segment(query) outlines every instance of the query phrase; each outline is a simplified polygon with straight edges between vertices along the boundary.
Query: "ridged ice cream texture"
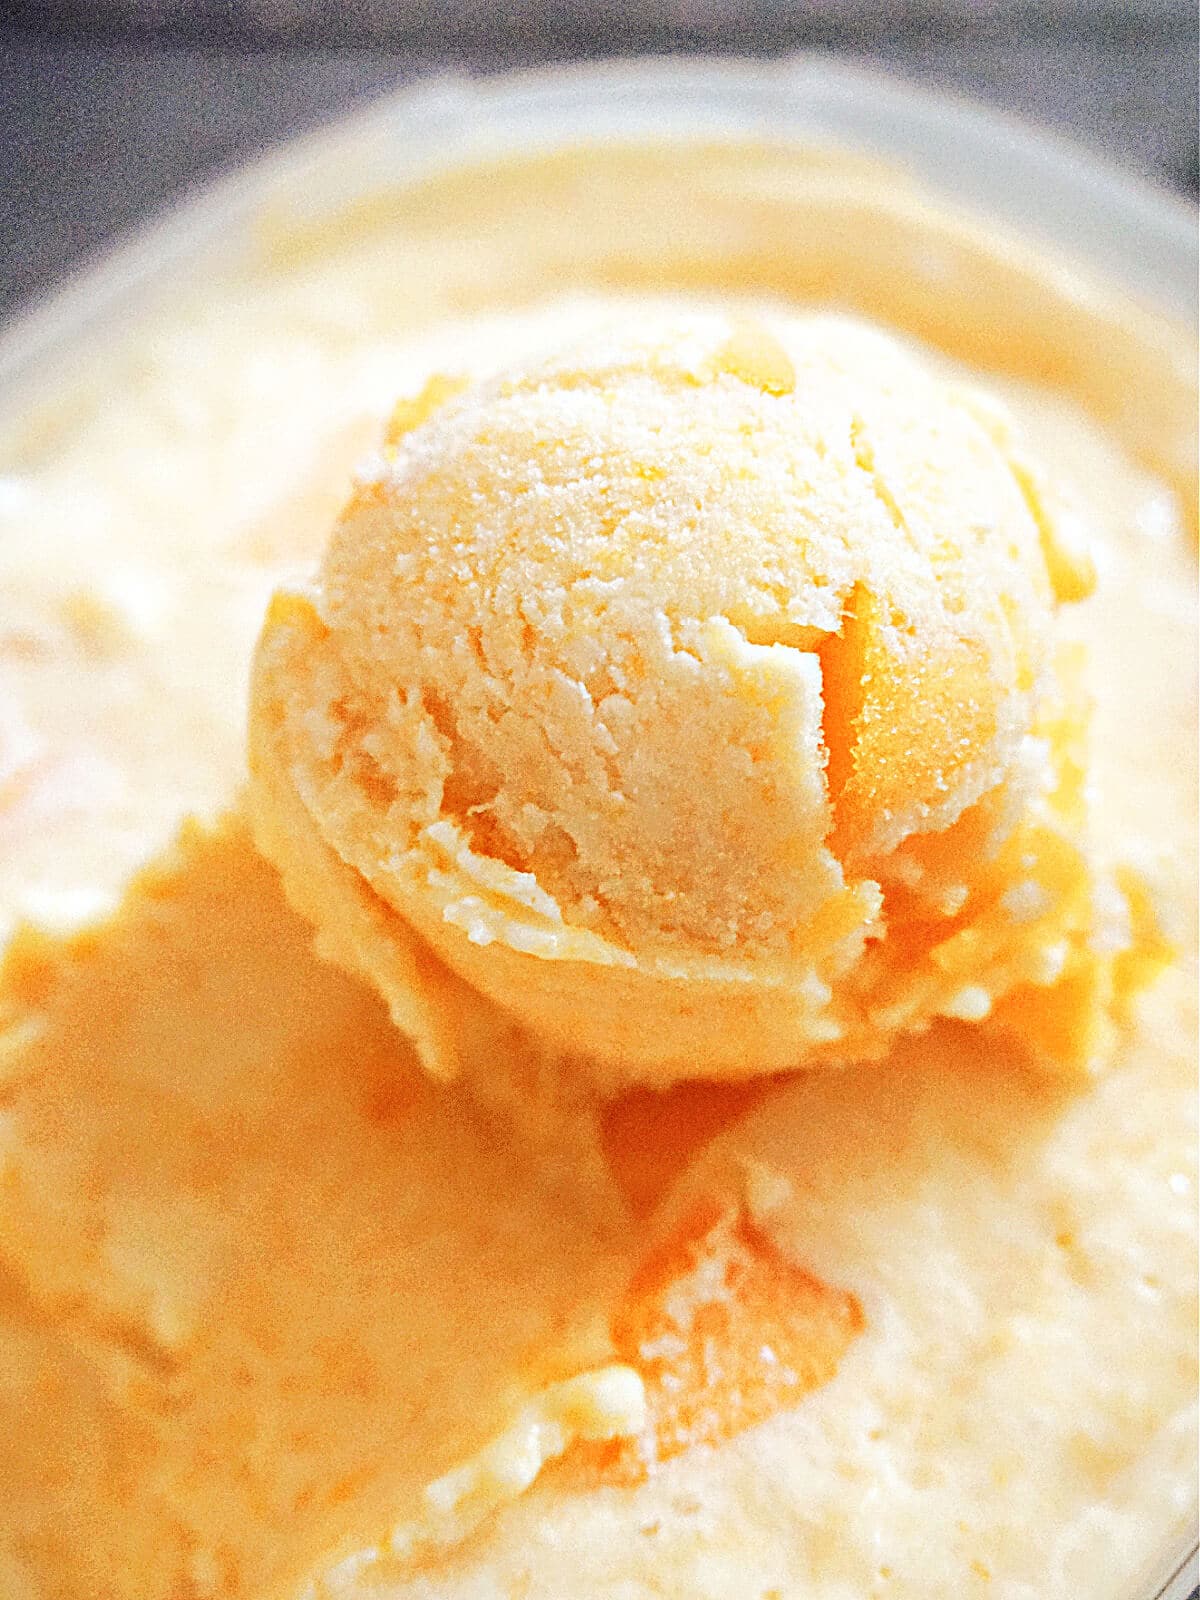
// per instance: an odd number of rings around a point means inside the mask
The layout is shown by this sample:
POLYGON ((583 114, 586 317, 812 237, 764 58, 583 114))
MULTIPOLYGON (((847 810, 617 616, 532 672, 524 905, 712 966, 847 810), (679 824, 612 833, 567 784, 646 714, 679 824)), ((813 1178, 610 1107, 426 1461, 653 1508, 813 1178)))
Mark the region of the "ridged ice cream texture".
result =
POLYGON ((1139 912, 1095 867, 1086 838, 1085 703, 1076 660, 1057 641, 1055 609, 1088 593, 1091 572, 1070 519, 1059 515, 1002 408, 873 329, 840 317, 767 313, 748 319, 706 309, 639 315, 479 384, 441 377, 396 410, 380 458, 364 466, 311 589, 276 596, 260 642, 251 698, 251 802, 259 840, 331 956, 375 982, 435 1073, 456 1071, 463 1018, 482 995, 610 1087, 879 1058, 896 1036, 946 1014, 973 1021, 1011 1011, 1044 1059, 1072 1070, 1095 1060, 1139 912))

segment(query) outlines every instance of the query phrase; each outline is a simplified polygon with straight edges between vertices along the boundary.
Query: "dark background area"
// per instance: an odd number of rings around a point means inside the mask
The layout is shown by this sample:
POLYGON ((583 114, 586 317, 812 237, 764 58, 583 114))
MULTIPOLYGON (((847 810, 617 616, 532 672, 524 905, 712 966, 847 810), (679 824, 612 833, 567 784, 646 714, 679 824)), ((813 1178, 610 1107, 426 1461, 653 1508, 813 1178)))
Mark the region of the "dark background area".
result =
POLYGON ((969 95, 1081 140, 1128 168, 1194 197, 1197 180, 1197 12, 1194 0, 1032 0, 540 0, 174 0, 0 1, 0 312, 44 288, 115 232, 151 212, 181 188, 371 97, 439 69, 488 71, 530 64, 644 53, 700 52, 769 55, 809 49, 888 68, 916 82, 969 95))

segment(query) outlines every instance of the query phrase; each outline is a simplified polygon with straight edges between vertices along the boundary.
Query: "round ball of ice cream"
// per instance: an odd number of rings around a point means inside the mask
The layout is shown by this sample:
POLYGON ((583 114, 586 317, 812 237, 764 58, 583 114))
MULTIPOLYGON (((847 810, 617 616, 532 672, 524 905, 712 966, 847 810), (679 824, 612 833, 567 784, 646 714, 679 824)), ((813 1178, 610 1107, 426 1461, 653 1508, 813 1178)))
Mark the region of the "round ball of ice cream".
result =
POLYGON ((841 318, 773 316, 745 320, 706 310, 638 316, 473 387, 442 381, 398 412, 384 453, 363 471, 310 591, 277 598, 260 643, 252 698, 252 797, 260 841, 333 955, 377 983, 435 1071, 453 1071, 455 1007, 480 994, 609 1085, 751 1074, 880 1055, 897 1030, 923 1027, 937 1013, 978 1018, 1018 983, 1054 983, 1045 948, 1062 938, 1066 890, 1004 854, 1018 828, 1061 787, 1050 723, 1063 715, 1052 628, 1056 601, 1087 586, 1012 442, 1004 415, 879 333, 841 318), (972 949, 943 968, 931 953, 987 915, 972 949), (997 932, 995 904, 1011 878, 1029 890, 997 932))

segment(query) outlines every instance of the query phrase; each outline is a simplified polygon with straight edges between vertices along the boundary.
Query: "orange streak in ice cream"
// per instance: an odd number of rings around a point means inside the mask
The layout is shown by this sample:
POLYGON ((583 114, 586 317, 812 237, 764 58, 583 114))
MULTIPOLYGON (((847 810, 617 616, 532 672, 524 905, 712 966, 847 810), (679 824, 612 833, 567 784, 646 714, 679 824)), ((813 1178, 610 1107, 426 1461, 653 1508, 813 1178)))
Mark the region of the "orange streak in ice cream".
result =
POLYGON ((640 1371, 646 1387, 648 1424, 641 1436, 585 1449, 600 1478, 609 1482, 637 1483, 658 1465, 695 1446, 714 1446, 792 1406, 833 1377, 846 1351, 865 1323, 857 1297, 828 1285, 787 1259, 756 1224, 729 1199, 706 1195, 696 1201, 668 1237, 645 1257, 632 1278, 611 1329, 617 1358, 640 1371))
POLYGON ((758 1103, 774 1080, 758 1079, 746 1082, 724 1083, 706 1080, 686 1081, 667 1091, 633 1090, 610 1102, 604 1110, 601 1130, 603 1149, 614 1178, 633 1215, 640 1220, 650 1214, 703 1147, 758 1103))

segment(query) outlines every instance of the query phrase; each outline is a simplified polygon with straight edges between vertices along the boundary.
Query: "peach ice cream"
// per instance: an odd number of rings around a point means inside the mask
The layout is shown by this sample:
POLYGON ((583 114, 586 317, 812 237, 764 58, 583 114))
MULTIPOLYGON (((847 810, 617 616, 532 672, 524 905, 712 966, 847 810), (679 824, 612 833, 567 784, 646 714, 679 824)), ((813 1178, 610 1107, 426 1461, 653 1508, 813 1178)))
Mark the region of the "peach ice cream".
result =
POLYGON ((1084 1067, 1096 1056, 1137 918, 1091 857, 1083 801, 1085 709, 1072 656, 1057 641, 1056 609, 1091 585, 1075 528, 1057 514, 1002 410, 932 370, 883 335, 843 319, 653 309, 473 387, 442 378, 395 414, 382 455, 363 469, 310 592, 277 596, 258 648, 251 727, 252 805, 259 841, 335 959, 372 979, 435 1073, 457 1070, 456 1020, 479 993, 509 1010, 537 1036, 582 1058, 602 1086, 762 1074, 797 1065, 870 1059, 941 1014, 976 1022, 1015 999, 1033 1048, 1057 1066, 1084 1067))
POLYGON ((1194 336, 1053 255, 953 210, 860 155, 736 137, 551 147, 405 179, 374 114, 313 166, 308 154, 244 264, 224 234, 156 299, 150 275, 115 342, 100 278, 40 403, 13 385, 0 394, 0 1585, 7 1600, 423 1600, 886 1595, 892 1600, 1130 1600, 1196 1525, 1196 621, 1194 336), (887 1052, 872 1069, 666 1079, 721 1068, 741 1019, 745 1074, 771 1049, 816 1064, 887 1052), (288 882, 257 851, 244 810, 247 675, 270 595, 277 592, 254 700, 254 824, 288 882), (1115 862, 1137 863, 1180 953, 1124 1014, 1114 1004, 1159 961, 1142 890, 1115 862), (353 215, 327 216, 315 177, 377 171, 389 186, 353 215), (382 436, 325 568, 317 566, 354 467, 382 436), (908 344, 809 314, 832 300, 908 344), (698 848, 725 848, 726 900, 698 848), (1049 488, 1026 459, 1023 432, 1054 471, 1049 488), (618 749, 584 763, 601 720, 618 749))

